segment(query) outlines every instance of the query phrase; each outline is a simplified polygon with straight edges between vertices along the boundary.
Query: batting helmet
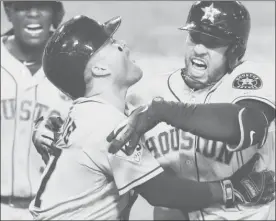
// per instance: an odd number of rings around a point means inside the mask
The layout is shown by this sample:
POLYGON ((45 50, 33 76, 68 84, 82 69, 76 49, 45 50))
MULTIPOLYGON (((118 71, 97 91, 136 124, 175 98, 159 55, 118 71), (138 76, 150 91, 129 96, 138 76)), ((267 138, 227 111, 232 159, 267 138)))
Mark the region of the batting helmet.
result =
POLYGON ((196 1, 192 6, 190 10, 186 24, 184 27, 180 28, 182 30, 194 31, 203 33, 207 35, 226 40, 230 42, 230 46, 227 52, 228 62, 230 70, 232 70, 238 61, 242 58, 245 53, 251 25, 250 19, 250 15, 246 8, 238 1, 196 1))
MULTIPOLYGON (((62 20, 65 12, 64 9, 62 2, 58 1, 45 1, 43 4, 48 4, 53 8, 54 12, 53 26, 55 30, 58 27, 62 20)), ((3 1, 3 5, 6 12, 7 14, 7 10, 13 5, 18 8, 24 8, 28 7, 28 5, 42 4, 42 3, 41 1, 3 1)), ((3 35, 8 35, 13 34, 13 29, 12 29, 8 31, 3 35)))
POLYGON ((43 55, 43 69, 48 79, 58 88, 73 99, 75 99, 84 96, 85 92, 85 86, 84 73, 87 63, 93 54, 99 50, 112 36, 118 28, 121 22, 121 17, 116 17, 111 19, 103 24, 101 24, 94 20, 85 16, 76 16, 63 24, 56 30, 47 43, 43 55))

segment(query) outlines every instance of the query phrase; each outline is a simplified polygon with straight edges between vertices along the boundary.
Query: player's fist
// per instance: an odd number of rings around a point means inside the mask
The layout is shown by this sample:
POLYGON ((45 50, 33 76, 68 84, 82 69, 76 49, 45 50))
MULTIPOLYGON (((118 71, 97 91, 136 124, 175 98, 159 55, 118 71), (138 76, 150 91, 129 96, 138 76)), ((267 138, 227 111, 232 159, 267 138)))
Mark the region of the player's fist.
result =
POLYGON ((41 156, 46 165, 49 160, 49 157, 51 153, 51 148, 52 144, 57 138, 57 134, 63 123, 63 121, 60 117, 56 116, 52 116, 46 119, 42 117, 41 117, 35 122, 34 131, 33 130, 32 140, 37 151, 41 156))
MULTIPOLYGON (((275 199, 275 172, 269 170, 265 170, 260 172, 255 171, 255 166, 260 158, 260 156, 257 152, 252 158, 237 171, 230 177, 227 179, 231 182, 233 190, 234 198, 235 203, 238 203, 250 206, 258 204, 265 204, 275 199)), ((221 181, 226 183, 227 180, 221 181)))
POLYGON ((155 101, 148 105, 141 106, 133 111, 130 116, 108 135, 107 140, 110 143, 109 152, 114 154, 118 151, 128 142, 128 150, 134 150, 138 144, 141 136, 148 131, 157 125, 160 121, 155 114, 152 106, 155 101))

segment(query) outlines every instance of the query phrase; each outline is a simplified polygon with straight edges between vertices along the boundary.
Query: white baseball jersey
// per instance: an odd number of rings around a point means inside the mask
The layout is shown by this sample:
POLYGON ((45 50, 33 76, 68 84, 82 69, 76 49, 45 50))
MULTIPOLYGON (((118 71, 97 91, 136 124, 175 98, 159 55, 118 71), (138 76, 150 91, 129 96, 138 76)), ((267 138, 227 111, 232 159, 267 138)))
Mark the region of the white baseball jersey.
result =
POLYGON ((41 68, 32 76, 28 68, 10 54, 3 42, 4 36, 1 39, 1 175, 1 196, 31 197, 35 195, 37 190, 44 164, 40 156, 36 151, 31 141, 34 120, 41 116, 59 115, 63 113, 68 113, 69 108, 71 101, 47 80, 41 68))
POLYGON ((41 184, 36 197, 30 206, 30 210, 36 219, 99 220, 115 220, 125 218, 125 213, 129 213, 128 205, 130 201, 130 190, 159 174, 163 171, 160 165, 147 149, 139 145, 132 153, 128 154, 121 150, 114 155, 107 152, 109 144, 106 140, 107 135, 125 118, 124 114, 114 107, 98 97, 98 95, 90 98, 80 98, 75 101, 63 126, 61 135, 57 143, 60 152, 54 157, 52 157, 44 172, 41 184))
MULTIPOLYGON (((260 150, 257 146, 253 146, 240 152, 228 152, 226 143, 203 139, 192 134, 170 126, 165 123, 161 123, 145 135, 145 144, 162 166, 166 166, 172 168, 179 176, 199 181, 213 181, 230 176, 240 167, 252 157, 254 153, 260 152, 262 156, 261 162, 257 169, 261 169, 268 168, 275 171, 275 120, 270 125, 266 141, 260 150)), ((275 72, 274 67, 257 65, 250 62, 246 61, 235 69, 231 74, 227 74, 218 82, 213 86, 208 87, 202 90, 193 91, 186 85, 181 76, 181 69, 172 73, 158 76, 149 84, 146 79, 138 85, 130 89, 130 96, 137 96, 135 101, 141 104, 150 102, 153 97, 158 96, 162 96, 167 100, 191 103, 235 103, 244 99, 252 99, 261 101, 275 108, 275 97, 274 93, 275 87, 275 72)), ((234 220, 243 219, 267 219, 269 215, 274 209, 274 203, 270 203, 272 204, 257 206, 249 208, 241 206, 231 209, 227 209, 223 206, 217 206, 205 209, 201 211, 190 213, 189 215, 191 220, 214 220, 229 219, 234 220)), ((167 208, 164 212, 164 216, 170 219, 166 214, 167 208)))

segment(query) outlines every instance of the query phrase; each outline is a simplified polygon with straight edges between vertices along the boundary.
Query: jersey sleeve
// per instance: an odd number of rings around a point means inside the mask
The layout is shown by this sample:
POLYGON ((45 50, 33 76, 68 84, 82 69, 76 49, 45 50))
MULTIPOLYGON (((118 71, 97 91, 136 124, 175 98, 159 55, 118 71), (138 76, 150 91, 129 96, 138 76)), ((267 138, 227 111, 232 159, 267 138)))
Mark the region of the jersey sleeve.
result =
POLYGON ((251 62, 246 62, 240 66, 242 67, 238 67, 231 75, 232 87, 232 103, 236 103, 241 100, 250 99, 257 100, 263 102, 267 104, 273 108, 275 108, 275 67, 269 64, 255 64, 251 62))
MULTIPOLYGON (((229 79, 227 80, 227 84, 226 88, 228 92, 227 94, 227 98, 229 102, 235 104, 243 100, 256 100, 264 103, 275 109, 275 67, 270 64, 262 63, 255 63, 246 61, 235 69, 230 75, 229 79)), ((245 109, 242 109, 239 113, 238 117, 241 134, 241 138, 240 143, 236 146, 227 146, 228 150, 233 151, 239 150, 249 146, 253 143, 254 135, 255 130, 250 129, 252 128, 247 126, 252 124, 248 123, 244 123, 245 121, 244 117, 245 109)), ((262 147, 266 140, 266 131, 263 141, 258 145, 262 147)), ((271 128, 271 126, 268 127, 271 128)))
POLYGON ((108 158, 112 174, 120 194, 121 195, 129 191, 133 188, 144 183, 164 171, 158 162, 147 149, 144 144, 140 143, 135 150, 130 153, 127 150, 127 146, 123 147, 122 149, 115 154, 108 154, 108 158))

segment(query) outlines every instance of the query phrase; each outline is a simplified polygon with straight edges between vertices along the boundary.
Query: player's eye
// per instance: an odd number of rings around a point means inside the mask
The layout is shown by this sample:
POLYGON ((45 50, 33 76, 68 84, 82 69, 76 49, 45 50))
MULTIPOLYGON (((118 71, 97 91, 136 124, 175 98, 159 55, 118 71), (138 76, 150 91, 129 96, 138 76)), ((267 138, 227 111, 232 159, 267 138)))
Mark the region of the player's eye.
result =
POLYGON ((111 44, 116 44, 117 47, 120 52, 121 52, 125 49, 124 48, 120 43, 121 42, 114 40, 116 39, 110 38, 111 44))
POLYGON ((30 4, 29 4, 22 2, 16 2, 14 3, 13 4, 13 9, 16 11, 26 11, 30 9, 30 4))
POLYGON ((32 8, 36 8, 38 10, 45 10, 49 8, 50 6, 49 2, 28 2, 24 1, 20 2, 21 1, 15 1, 17 2, 13 2, 13 7, 15 11, 26 11, 24 12, 31 10, 32 8))

